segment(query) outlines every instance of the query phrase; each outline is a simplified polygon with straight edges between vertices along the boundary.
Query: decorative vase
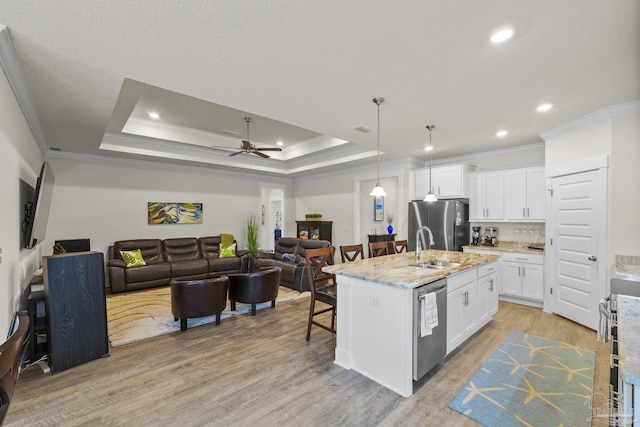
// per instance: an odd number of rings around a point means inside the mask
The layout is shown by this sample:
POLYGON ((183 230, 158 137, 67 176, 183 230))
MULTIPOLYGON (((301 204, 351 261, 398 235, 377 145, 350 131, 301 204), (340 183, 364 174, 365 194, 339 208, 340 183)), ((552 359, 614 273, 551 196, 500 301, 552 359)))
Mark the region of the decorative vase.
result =
POLYGON ((393 228, 391 224, 389 224, 389 226, 387 228, 388 234, 392 234, 393 232, 393 228))

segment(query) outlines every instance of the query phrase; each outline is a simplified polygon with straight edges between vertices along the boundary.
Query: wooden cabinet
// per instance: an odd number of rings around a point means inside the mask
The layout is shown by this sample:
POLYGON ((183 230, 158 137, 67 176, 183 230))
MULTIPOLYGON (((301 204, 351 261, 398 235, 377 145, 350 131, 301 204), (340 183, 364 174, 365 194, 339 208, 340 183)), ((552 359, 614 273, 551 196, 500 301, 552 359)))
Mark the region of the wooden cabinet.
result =
POLYGON ((477 330, 477 269, 475 268, 470 271, 451 276, 447 280, 448 287, 447 300, 447 355, 461 344, 477 330))
POLYGON ((47 339, 49 347, 49 363, 53 374, 88 361, 108 355, 108 344, 106 310, 104 255, 98 252, 77 252, 43 257, 44 289, 47 318, 47 339))
POLYGON ((542 301, 544 297, 544 269, 543 265, 544 261, 543 255, 533 254, 505 252, 503 256, 503 262, 502 269, 503 273, 502 284, 502 293, 506 295, 542 301))
POLYGON ((534 168, 528 168, 516 169, 505 171, 505 218, 509 220, 534 221, 544 221, 545 217, 545 186, 544 167, 536 167, 534 168))
MULTIPOLYGON (((379 235, 368 235, 368 243, 381 242, 387 242, 387 254, 395 254, 395 247, 394 243, 396 234, 392 233, 393 234, 379 235)), ((371 258, 373 256, 369 250, 368 254, 368 258, 371 258)))
POLYGON ((302 239, 319 240, 323 240, 332 241, 332 221, 296 221, 297 225, 297 236, 302 239))
POLYGON ((433 167, 430 174, 430 169, 426 168, 412 171, 413 192, 412 199, 418 199, 422 201, 430 189, 438 198, 448 199, 455 198, 465 198, 469 197, 467 180, 470 166, 463 164, 433 167))
POLYGON ((504 220, 504 173, 501 171, 494 171, 469 174, 469 189, 470 221, 504 220))

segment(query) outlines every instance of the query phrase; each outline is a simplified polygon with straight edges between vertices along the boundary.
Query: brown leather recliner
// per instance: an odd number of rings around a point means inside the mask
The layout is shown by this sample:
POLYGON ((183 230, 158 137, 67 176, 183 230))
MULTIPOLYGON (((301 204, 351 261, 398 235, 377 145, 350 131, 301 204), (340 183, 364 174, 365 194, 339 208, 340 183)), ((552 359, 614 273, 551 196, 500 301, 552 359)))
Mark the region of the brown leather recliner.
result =
POLYGON ((172 313, 175 320, 180 320, 181 331, 187 330, 187 319, 207 316, 216 315, 216 325, 220 325, 221 314, 226 307, 227 296, 229 280, 225 275, 217 278, 191 281, 172 280, 170 284, 171 288, 171 303, 172 313))
POLYGON ((282 237, 277 242, 273 253, 261 251, 256 252, 252 261, 251 271, 257 271, 264 268, 278 267, 282 269, 281 280, 281 285, 302 292, 309 290, 309 285, 305 277, 306 265, 306 253, 307 249, 321 248, 330 246, 330 242, 326 240, 305 240, 294 237, 282 237))
POLYGON ((231 310, 236 310, 236 302, 251 304, 251 315, 255 317, 256 311, 256 304, 264 302, 271 301, 271 306, 275 307, 277 297, 280 284, 281 270, 278 266, 270 269, 266 269, 251 273, 229 274, 229 299, 231 303, 231 310))

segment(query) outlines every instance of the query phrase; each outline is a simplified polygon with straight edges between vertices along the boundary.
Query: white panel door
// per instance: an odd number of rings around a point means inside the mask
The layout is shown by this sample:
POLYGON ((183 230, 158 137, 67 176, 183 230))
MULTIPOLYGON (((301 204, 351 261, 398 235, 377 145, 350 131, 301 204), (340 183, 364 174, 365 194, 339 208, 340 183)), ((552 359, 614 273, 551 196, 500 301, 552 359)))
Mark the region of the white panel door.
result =
POLYGON ((526 195, 527 179, 526 169, 517 169, 513 170, 505 171, 504 181, 505 179, 505 219, 520 220, 526 219, 526 205, 527 199, 526 195))
POLYGON ((555 226, 552 248, 552 258, 554 263, 553 294, 554 309, 556 313, 593 329, 597 329, 599 317, 598 305, 600 299, 605 296, 606 288, 604 271, 606 264, 606 221, 605 210, 607 202, 606 185, 606 170, 594 170, 553 178, 552 183, 552 213, 555 226))

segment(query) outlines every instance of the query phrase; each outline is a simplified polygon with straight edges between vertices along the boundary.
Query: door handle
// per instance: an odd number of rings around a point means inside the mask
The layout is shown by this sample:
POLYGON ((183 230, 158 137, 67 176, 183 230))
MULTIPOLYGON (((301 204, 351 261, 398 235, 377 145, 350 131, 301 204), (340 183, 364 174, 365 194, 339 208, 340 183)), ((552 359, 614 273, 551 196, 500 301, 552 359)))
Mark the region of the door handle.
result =
POLYGON ((593 261, 597 261, 597 257, 595 256, 590 256, 589 255, 588 260, 593 261))

